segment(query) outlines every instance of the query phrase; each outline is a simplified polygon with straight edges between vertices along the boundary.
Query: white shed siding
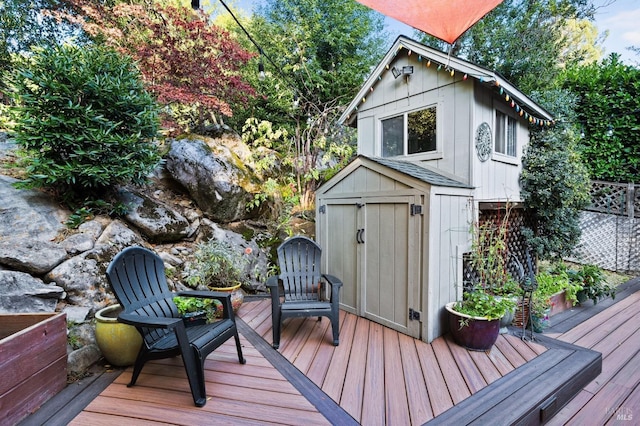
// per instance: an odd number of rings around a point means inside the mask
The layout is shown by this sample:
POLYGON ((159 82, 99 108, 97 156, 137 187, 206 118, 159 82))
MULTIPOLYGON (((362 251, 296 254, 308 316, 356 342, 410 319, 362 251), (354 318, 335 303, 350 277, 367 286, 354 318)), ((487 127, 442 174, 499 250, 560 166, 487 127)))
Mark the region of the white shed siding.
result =
POLYGON ((430 257, 428 277, 424 282, 423 292, 426 296, 424 303, 424 310, 429 313, 427 321, 423 325, 425 329, 422 334, 427 341, 431 341, 444 332, 444 313, 443 308, 446 303, 460 299, 462 292, 462 253, 468 251, 470 235, 469 228, 471 221, 471 208, 470 197, 462 195, 456 195, 432 194, 430 205, 430 223, 428 227, 431 231, 428 241, 427 251, 430 257))
POLYGON ((477 85, 475 96, 475 107, 473 125, 473 131, 470 137, 470 145, 474 150, 471 155, 472 167, 472 178, 469 185, 476 187, 475 198, 479 201, 485 201, 508 200, 514 202, 520 201, 519 176, 522 170, 522 158, 524 147, 528 144, 529 134, 525 120, 518 117, 517 143, 517 150, 515 159, 494 152, 487 161, 481 162, 478 158, 475 151, 475 132, 479 125, 484 122, 489 124, 492 134, 492 144, 495 144, 496 108, 517 118, 517 116, 504 100, 495 96, 489 90, 482 90, 483 86, 477 85))

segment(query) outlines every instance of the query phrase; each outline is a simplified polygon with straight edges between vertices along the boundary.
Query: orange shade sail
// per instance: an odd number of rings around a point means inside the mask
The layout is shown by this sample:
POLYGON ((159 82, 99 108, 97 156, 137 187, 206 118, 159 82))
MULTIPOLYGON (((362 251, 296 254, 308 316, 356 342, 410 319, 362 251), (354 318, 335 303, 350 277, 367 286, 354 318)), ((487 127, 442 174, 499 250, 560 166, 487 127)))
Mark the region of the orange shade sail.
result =
POLYGON ((501 3, 504 0, 356 0, 360 3, 368 7, 451 44, 455 42, 465 31, 501 3))

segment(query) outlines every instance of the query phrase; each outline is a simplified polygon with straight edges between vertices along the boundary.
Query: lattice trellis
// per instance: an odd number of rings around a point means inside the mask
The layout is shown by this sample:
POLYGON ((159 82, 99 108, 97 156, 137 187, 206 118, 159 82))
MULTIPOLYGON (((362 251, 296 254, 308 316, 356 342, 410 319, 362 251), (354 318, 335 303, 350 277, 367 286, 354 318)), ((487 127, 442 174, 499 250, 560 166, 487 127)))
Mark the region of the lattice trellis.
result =
MULTIPOLYGON (((515 279, 518 275, 513 260, 517 260, 524 268, 525 275, 529 273, 526 258, 526 241, 521 232, 523 226, 531 227, 531 218, 526 216, 523 209, 517 208, 512 208, 509 217, 507 235, 507 252, 505 255, 509 257, 508 264, 509 271, 515 279)), ((466 289, 479 282, 479 275, 474 269, 471 263, 470 257, 470 253, 463 254, 463 282, 466 289)), ((480 225, 491 223, 497 224, 505 217, 505 208, 497 208, 495 209, 486 209, 480 211, 479 220, 480 225)), ((535 270, 535 261, 533 267, 535 270)))
POLYGON ((592 181, 590 189, 591 203, 587 210, 631 217, 640 217, 640 192, 632 183, 618 183, 599 181, 592 181))

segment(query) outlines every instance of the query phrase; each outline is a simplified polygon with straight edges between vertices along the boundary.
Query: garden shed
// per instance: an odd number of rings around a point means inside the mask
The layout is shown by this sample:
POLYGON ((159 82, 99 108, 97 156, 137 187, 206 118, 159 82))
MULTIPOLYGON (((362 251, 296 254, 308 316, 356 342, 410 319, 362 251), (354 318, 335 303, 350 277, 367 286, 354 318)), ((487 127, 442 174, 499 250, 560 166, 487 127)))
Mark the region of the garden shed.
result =
POLYGON ((551 115, 497 73, 400 36, 341 116, 341 123, 358 128, 358 157, 322 186, 316 193, 316 238, 323 248, 323 269, 342 278, 344 285, 341 296, 341 308, 429 342, 444 332, 444 304, 462 297, 463 255, 471 248, 470 224, 479 218, 481 207, 521 202, 518 179, 522 168, 522 156, 529 139, 529 126, 550 126, 553 120, 551 115))

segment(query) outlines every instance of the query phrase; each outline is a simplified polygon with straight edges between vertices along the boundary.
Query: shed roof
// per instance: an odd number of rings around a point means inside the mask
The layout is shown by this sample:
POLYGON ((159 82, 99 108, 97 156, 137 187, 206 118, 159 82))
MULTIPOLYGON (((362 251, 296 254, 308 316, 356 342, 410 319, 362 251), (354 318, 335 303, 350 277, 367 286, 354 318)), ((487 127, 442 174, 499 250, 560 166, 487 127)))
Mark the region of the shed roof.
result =
POLYGON ((414 54, 426 64, 429 60, 436 66, 443 66, 447 69, 476 79, 489 87, 493 87, 503 96, 511 102, 514 107, 520 108, 535 120, 539 119, 550 122, 554 120, 551 114, 523 93, 498 73, 462 59, 454 57, 446 53, 430 47, 404 36, 399 36, 391 48, 369 77, 358 93, 348 106, 338 122, 354 126, 359 104, 365 101, 367 94, 375 85, 382 74, 388 70, 402 49, 406 49, 409 55, 414 54))
POLYGON ((401 160, 377 157, 361 156, 389 168, 434 186, 451 187, 473 189, 473 187, 466 184, 445 176, 436 171, 411 162, 401 160))

